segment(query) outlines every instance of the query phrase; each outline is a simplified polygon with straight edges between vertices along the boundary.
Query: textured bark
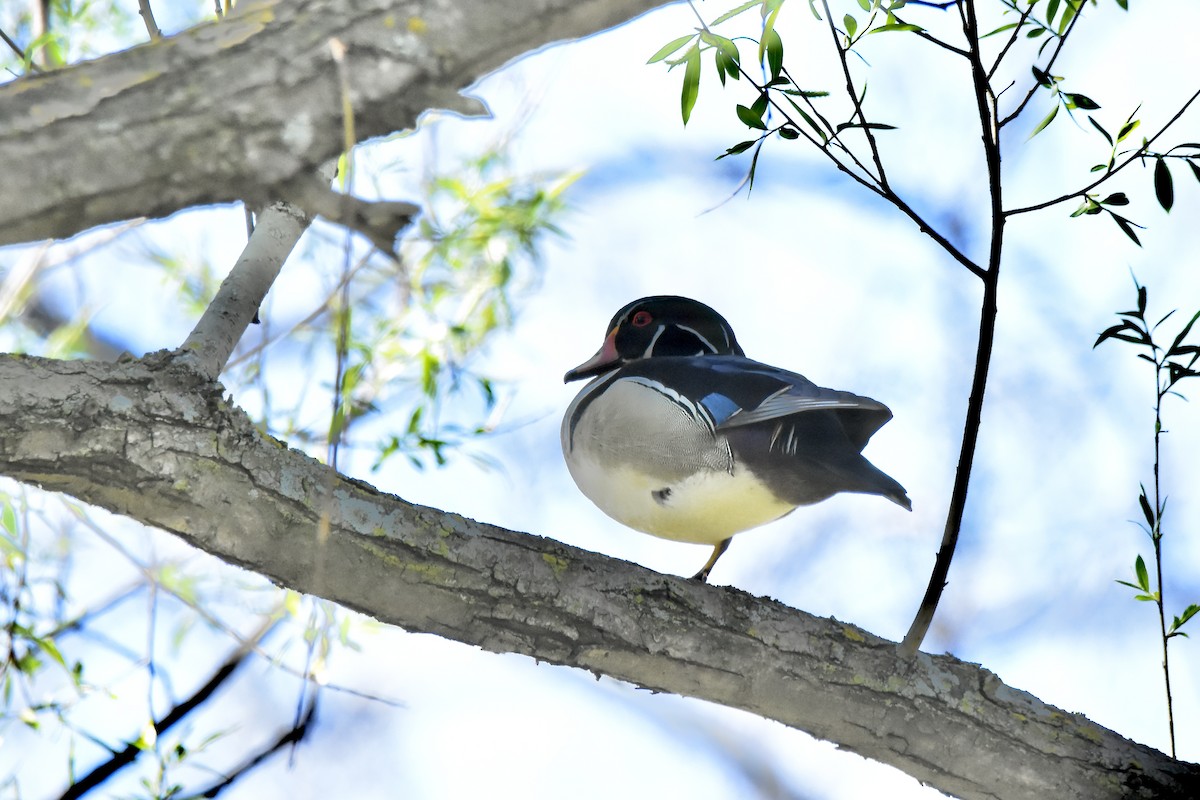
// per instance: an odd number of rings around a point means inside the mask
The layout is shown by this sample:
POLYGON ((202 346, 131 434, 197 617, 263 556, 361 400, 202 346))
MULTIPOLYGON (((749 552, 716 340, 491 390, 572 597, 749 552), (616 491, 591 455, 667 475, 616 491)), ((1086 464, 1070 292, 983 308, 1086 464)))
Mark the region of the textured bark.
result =
POLYGON ((1006 686, 985 669, 942 655, 897 659, 895 645, 848 624, 817 618, 742 592, 678 579, 538 537, 517 533, 412 504, 350 479, 260 433, 243 413, 226 403, 220 385, 207 383, 166 355, 118 364, 59 362, 26 357, 0 356, 0 472, 178 534, 191 544, 302 592, 316 594, 408 629, 613 676, 650 689, 699 697, 783 722, 900 769, 946 792, 968 798, 1195 798, 1200 788, 1200 770, 1006 686))
POLYGON ((483 106, 458 94, 461 88, 514 57, 558 40, 593 34, 661 4, 661 0, 265 0, 238 2, 236 13, 224 21, 199 26, 184 33, 57 72, 25 77, 0 87, 0 163, 5 164, 4 191, 0 193, 0 245, 75 234, 90 227, 136 217, 161 217, 191 206, 244 200, 254 205, 284 199, 302 204, 317 167, 340 154, 344 143, 341 92, 329 42, 335 37, 344 45, 357 141, 412 127, 421 112, 436 108, 482 113, 483 106))

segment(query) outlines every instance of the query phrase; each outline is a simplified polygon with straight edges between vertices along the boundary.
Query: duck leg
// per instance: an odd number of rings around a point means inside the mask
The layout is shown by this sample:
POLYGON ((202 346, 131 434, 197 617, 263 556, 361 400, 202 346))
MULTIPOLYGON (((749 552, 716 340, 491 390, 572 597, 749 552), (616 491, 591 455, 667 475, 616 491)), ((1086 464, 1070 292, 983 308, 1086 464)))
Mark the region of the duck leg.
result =
POLYGON ((691 579, 706 583, 712 569, 717 561, 728 548, 732 538, 727 538, 715 545, 714 549, 707 562, 691 579))

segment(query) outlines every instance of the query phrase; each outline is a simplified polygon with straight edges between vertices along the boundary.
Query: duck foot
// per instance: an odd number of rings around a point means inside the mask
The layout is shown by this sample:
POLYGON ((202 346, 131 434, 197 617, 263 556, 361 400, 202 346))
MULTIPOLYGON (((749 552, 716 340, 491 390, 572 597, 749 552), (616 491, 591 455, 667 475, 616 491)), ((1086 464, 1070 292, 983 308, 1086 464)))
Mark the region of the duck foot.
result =
POLYGON ((706 563, 691 579, 706 583, 710 573, 716 562, 727 550, 732 538, 728 538, 715 545, 713 552, 706 563))

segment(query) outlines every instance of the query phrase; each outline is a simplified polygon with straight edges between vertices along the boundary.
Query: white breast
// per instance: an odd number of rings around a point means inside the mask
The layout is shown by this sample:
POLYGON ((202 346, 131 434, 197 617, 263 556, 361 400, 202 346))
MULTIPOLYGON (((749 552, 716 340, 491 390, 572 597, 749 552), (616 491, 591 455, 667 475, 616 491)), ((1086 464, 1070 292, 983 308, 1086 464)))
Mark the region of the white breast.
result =
POLYGON ((569 407, 563 422, 563 449, 569 471, 582 492, 610 517, 630 527, 663 538, 688 542, 714 544, 742 531, 776 519, 794 509, 761 486, 747 469, 735 466, 725 436, 714 432, 704 413, 668 389, 645 379, 607 380, 607 375, 588 385, 569 407), (573 417, 585 400, 594 395, 577 421, 573 417))

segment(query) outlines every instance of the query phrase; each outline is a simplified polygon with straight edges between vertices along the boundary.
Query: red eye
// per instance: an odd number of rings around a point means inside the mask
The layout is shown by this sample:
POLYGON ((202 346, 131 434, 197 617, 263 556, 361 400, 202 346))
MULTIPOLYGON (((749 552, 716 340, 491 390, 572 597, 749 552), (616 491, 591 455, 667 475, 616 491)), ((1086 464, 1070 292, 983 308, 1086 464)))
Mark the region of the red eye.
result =
POLYGON ((637 312, 632 316, 631 321, 632 325, 636 327, 644 327, 648 325, 652 322, 652 316, 648 311, 642 310, 637 312))

